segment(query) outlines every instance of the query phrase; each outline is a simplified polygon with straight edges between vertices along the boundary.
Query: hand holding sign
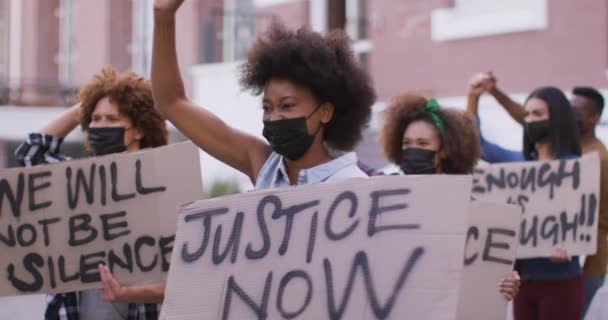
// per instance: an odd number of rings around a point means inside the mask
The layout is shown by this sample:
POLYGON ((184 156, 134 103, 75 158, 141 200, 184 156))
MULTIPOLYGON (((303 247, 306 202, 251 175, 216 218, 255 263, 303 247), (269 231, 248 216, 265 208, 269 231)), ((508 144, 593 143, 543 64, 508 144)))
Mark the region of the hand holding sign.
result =
POLYGON ((513 271, 512 275, 508 277, 501 280, 499 284, 499 290, 502 295, 509 301, 511 300, 518 294, 521 283, 519 275, 517 271, 513 271))
POLYGON ((129 302, 126 291, 126 288, 120 285, 113 276, 107 266, 100 264, 98 268, 100 274, 103 287, 100 291, 101 291, 103 301, 115 303, 120 302, 129 302))

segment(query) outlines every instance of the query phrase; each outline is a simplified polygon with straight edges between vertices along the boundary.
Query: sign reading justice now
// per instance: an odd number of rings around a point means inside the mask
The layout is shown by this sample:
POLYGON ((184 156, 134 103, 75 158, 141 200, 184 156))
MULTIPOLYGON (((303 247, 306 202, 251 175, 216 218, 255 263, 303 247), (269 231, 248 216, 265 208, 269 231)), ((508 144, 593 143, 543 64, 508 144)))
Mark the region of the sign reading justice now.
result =
POLYGON ((97 269, 98 263, 107 263, 120 283, 125 285, 161 281, 168 270, 170 253, 174 242, 177 212, 180 204, 202 197, 202 186, 197 148, 188 142, 137 152, 63 162, 58 164, 0 170, 0 262, 0 295, 67 292, 98 287, 100 278, 97 269))
POLYGON ((256 192, 195 202, 184 207, 178 221, 178 229, 161 317, 165 319, 401 319, 456 319, 470 200, 471 176, 438 176, 418 177, 386 176, 256 192))

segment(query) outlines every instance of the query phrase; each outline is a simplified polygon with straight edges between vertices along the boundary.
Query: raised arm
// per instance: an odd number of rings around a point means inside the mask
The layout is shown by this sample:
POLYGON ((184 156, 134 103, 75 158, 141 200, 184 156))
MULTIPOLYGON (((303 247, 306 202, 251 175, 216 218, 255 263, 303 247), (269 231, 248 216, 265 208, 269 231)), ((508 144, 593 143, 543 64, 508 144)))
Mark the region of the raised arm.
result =
POLYGON ((176 11, 184 0, 155 0, 155 6, 154 35, 152 69, 152 86, 155 103, 160 112, 182 132, 203 150, 219 160, 244 173, 254 182, 260 169, 271 152, 270 147, 263 141, 253 136, 231 127, 206 109, 194 105, 186 96, 183 82, 180 75, 175 42, 175 31, 176 11))
POLYGON ((508 96, 495 86, 489 92, 509 114, 513 119, 521 125, 523 125, 525 116, 525 111, 523 105, 520 104, 514 101, 508 96))
POLYGON ((491 73, 485 74, 490 78, 487 82, 488 87, 488 91, 499 103, 509 114, 513 119, 521 125, 523 125, 525 116, 525 110, 523 106, 513 100, 501 90, 497 86, 497 80, 495 76, 491 73))
POLYGON ((63 138, 66 136, 80 124, 80 104, 77 104, 65 110, 59 117, 52 120, 44 127, 40 131, 39 133, 52 136, 58 138, 63 138))
POLYGON ((484 74, 479 74, 472 77, 469 82, 467 92, 467 113, 474 119, 478 119, 479 116, 478 113, 479 98, 486 90, 486 85, 485 81, 489 78, 484 74))
POLYGON ((54 163, 69 159, 69 158, 60 154, 60 148, 64 137, 66 136, 80 124, 80 103, 67 109, 58 117, 52 120, 37 132, 30 133, 27 138, 15 151, 15 157, 19 165, 28 167, 45 163, 54 163))
POLYGON ((523 156, 522 152, 505 149, 498 145, 490 142, 486 140, 481 132, 478 110, 480 96, 489 88, 488 80, 490 79, 488 74, 480 74, 475 76, 470 80, 467 95, 467 113, 474 119, 479 131, 480 143, 482 151, 482 159, 490 163, 511 162, 519 161, 523 160, 523 156))

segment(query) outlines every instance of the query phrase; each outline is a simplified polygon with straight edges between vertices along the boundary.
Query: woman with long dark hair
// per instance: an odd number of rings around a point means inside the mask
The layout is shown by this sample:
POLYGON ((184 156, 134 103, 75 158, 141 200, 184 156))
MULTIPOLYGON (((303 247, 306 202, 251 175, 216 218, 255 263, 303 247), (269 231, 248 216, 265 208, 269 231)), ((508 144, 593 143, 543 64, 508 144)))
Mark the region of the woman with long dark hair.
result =
MULTIPOLYGON (((543 87, 535 90, 526 98, 525 107, 523 148, 521 152, 506 150, 481 138, 482 158, 490 163, 535 160, 546 161, 579 157, 581 153, 580 138, 575 116, 568 100, 561 90, 553 87, 543 87)), ((514 320, 565 320, 580 319, 583 306, 583 285, 578 257, 569 257, 565 250, 556 247, 551 258, 517 259, 516 268, 521 275, 522 283, 520 293, 514 300, 514 320)), ((469 89, 468 110, 477 119, 479 96, 487 89, 480 83, 472 83, 469 89)))

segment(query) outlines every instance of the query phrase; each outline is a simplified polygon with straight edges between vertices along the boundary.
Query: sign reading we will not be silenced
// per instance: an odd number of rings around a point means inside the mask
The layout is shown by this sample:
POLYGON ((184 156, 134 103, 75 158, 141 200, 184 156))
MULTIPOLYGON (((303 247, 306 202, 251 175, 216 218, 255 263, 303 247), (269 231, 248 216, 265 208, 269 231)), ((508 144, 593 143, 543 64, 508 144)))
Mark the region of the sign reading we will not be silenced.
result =
POLYGON ((542 162, 525 162, 488 165, 476 169, 473 182, 473 197, 478 200, 516 204, 520 207, 522 213, 520 228, 520 244, 516 254, 518 258, 549 257, 554 248, 564 246, 570 255, 594 254, 596 252, 600 185, 600 161, 597 152, 577 159, 542 162))
POLYGON ((98 263, 107 263, 120 283, 126 285, 161 281, 166 274, 169 264, 169 254, 173 245, 177 214, 180 204, 202 197, 202 186, 198 149, 189 142, 138 152, 63 162, 58 164, 0 170, 0 262, 0 295, 14 295, 36 293, 55 293, 81 290, 99 287, 98 263))
POLYGON ((356 179, 291 188, 254 192, 235 196, 199 201, 184 207, 178 221, 178 228, 161 317, 165 319, 354 319, 431 319, 454 320, 456 315, 470 200, 471 177, 439 175, 415 177, 393 176, 356 179))

